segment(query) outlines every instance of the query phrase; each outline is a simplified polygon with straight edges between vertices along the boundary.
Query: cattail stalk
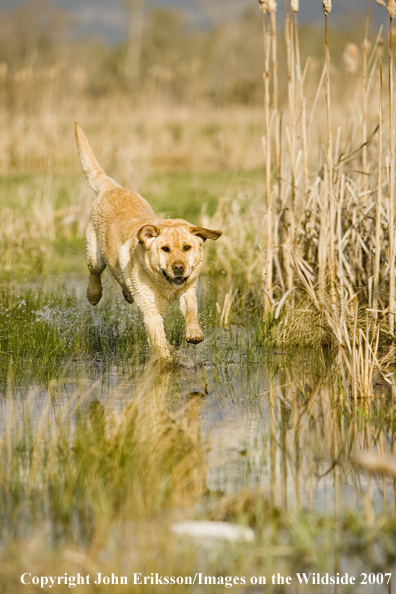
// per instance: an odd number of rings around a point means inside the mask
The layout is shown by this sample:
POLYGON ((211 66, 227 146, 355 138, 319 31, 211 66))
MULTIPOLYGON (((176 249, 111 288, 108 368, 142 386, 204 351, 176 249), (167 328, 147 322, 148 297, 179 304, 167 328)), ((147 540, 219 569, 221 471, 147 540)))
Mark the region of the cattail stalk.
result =
POLYGON ((330 285, 331 301, 334 305, 336 301, 335 278, 335 240, 334 223, 335 219, 334 214, 333 177, 332 150, 332 134, 331 115, 330 92, 330 63, 328 37, 328 25, 327 18, 331 8, 331 2, 328 0, 323 0, 323 4, 325 11, 325 37, 326 59, 326 96, 327 118, 327 134, 328 138, 327 145, 328 188, 329 213, 330 217, 330 233, 329 237, 330 245, 330 255, 329 259, 330 275, 330 285), (325 3, 327 5, 328 13, 325 7, 325 3))
POLYGON ((265 272, 264 315, 268 314, 271 308, 272 292, 272 218, 271 189, 271 148, 270 125, 270 65, 271 43, 271 37, 269 29, 269 20, 264 9, 262 12, 262 18, 265 60, 264 83, 264 99, 265 121, 266 134, 264 139, 266 182, 267 212, 266 223, 267 236, 266 239, 267 244, 265 272))
POLYGON ((370 9, 370 0, 368 0, 367 5, 365 36, 363 44, 363 98, 362 121, 363 147, 362 152, 362 192, 366 192, 367 182, 367 125, 368 95, 367 66, 367 56, 369 44, 368 39, 368 33, 370 9))
POLYGON ((304 184, 304 192, 307 193, 308 189, 308 157, 307 140, 306 117, 306 98, 304 97, 303 84, 301 73, 300 48, 299 46, 298 23, 297 13, 298 11, 298 0, 291 1, 291 3, 294 19, 294 38, 295 44, 296 66, 296 71, 301 109, 303 152, 303 162, 304 184))
POLYGON ((326 63, 323 68, 319 82, 314 100, 312 107, 308 124, 308 129, 307 134, 309 140, 310 137, 310 131, 311 131, 317 104, 318 102, 326 72, 326 63))
POLYGON ((271 31, 272 70, 273 92, 273 104, 275 119, 276 130, 275 139, 275 160, 276 174, 279 181, 280 176, 280 130, 279 107, 278 76, 277 45, 276 9, 278 8, 275 0, 273 1, 270 7, 271 31))
POLYGON ((389 238, 389 309, 389 329, 392 334, 394 331, 394 320, 395 300, 395 279, 394 250, 394 222, 395 218, 394 203, 395 162, 394 161, 394 86, 393 71, 394 67, 393 60, 393 37, 392 32, 394 11, 393 9, 396 5, 388 0, 388 11, 390 19, 389 63, 389 83, 390 127, 390 162, 389 185, 389 226, 388 230, 389 238))
POLYGON ((295 213, 294 215, 295 205, 296 176, 295 167, 295 92, 294 69, 294 45, 292 41, 293 35, 293 30, 290 21, 290 14, 286 8, 285 25, 285 32, 287 52, 288 84, 289 125, 290 135, 290 150, 291 172, 291 189, 288 210, 287 208, 288 222, 288 238, 289 250, 285 258, 287 266, 287 288, 290 289, 293 285, 293 270, 291 264, 291 254, 294 248, 295 226, 295 213))
MULTIPOLYGON (((378 108, 379 112, 378 147, 378 164, 376 213, 375 242, 375 253, 373 277, 373 309, 378 310, 379 294, 379 281, 380 259, 380 233, 381 229, 380 224, 381 209, 382 187, 381 162, 382 156, 382 64, 380 59, 379 66, 379 104, 378 108)), ((374 310, 374 318, 377 318, 377 312, 374 310)))
POLYGON ((343 259, 342 236, 342 210, 345 192, 345 174, 342 173, 341 176, 340 186, 338 207, 337 224, 337 233, 338 237, 337 241, 338 247, 338 280, 342 286, 345 286, 344 272, 343 259))
POLYGON ((318 292, 321 299, 324 299, 326 291, 326 273, 327 251, 327 247, 328 243, 327 238, 327 230, 328 212, 326 205, 325 188, 327 187, 327 183, 328 172, 326 167, 325 167, 323 184, 320 193, 319 198, 320 220, 320 226, 318 242, 318 292))
MULTIPOLYGON (((277 204, 276 211, 281 208, 283 197, 282 160, 281 162, 281 119, 279 111, 278 71, 277 46, 277 31, 276 16, 277 4, 276 0, 272 0, 271 4, 269 8, 271 23, 271 46, 272 58, 273 106, 275 125, 275 169, 277 181, 277 204)), ((277 268, 277 273, 282 287, 284 286, 281 268, 280 266, 278 253, 275 251, 272 256, 277 268)), ((275 201, 273 197, 272 200, 275 210, 275 201)), ((274 236, 275 246, 278 243, 274 236)))

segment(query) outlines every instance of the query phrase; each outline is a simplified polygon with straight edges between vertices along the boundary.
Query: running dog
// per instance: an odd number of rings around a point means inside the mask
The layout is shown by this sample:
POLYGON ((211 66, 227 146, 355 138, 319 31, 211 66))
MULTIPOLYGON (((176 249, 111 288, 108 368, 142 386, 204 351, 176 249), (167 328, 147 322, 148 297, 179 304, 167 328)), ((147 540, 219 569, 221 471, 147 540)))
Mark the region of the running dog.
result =
POLYGON ((163 317, 169 305, 178 298, 186 326, 186 340, 190 343, 199 343, 205 339, 198 321, 197 302, 196 295, 198 275, 203 263, 203 243, 208 239, 217 240, 223 232, 217 230, 211 230, 195 226, 182 219, 162 219, 156 216, 147 201, 138 194, 124 189, 105 173, 97 161, 85 135, 76 122, 75 127, 77 147, 83 170, 89 185, 96 195, 86 233, 86 258, 90 275, 87 290, 87 298, 92 305, 98 304, 102 296, 101 275, 107 266, 121 287, 125 298, 131 304, 134 300, 142 313, 149 343, 155 355, 168 361, 172 360, 171 348, 165 336, 163 317))

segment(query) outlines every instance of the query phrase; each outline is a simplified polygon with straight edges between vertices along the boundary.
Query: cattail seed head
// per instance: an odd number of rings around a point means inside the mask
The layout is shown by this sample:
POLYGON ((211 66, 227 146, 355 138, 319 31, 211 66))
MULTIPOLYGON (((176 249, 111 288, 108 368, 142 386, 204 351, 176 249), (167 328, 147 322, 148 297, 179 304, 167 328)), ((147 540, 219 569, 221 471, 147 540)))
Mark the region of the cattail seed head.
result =
POLYGON ((276 0, 259 0, 259 4, 261 9, 263 13, 271 12, 275 12, 277 8, 277 4, 276 0))
POLYGON ((386 5, 384 1, 385 0, 375 0, 378 4, 384 7, 386 7, 386 5))
POLYGON ((290 7, 291 5, 291 10, 294 12, 298 12, 299 10, 299 0, 291 0, 290 7))
POLYGON ((332 7, 332 3, 331 0, 323 0, 323 9, 325 14, 328 15, 331 11, 332 7))
POLYGON ((395 0, 387 0, 387 8, 389 16, 392 18, 396 17, 396 4, 395 0))
POLYGON ((360 62, 360 52, 358 46, 354 43, 348 43, 344 51, 343 55, 343 59, 345 67, 345 71, 350 74, 354 74, 357 72, 360 62))
POLYGON ((268 7, 267 0, 259 0, 259 4, 260 8, 263 13, 267 13, 268 11, 268 7))

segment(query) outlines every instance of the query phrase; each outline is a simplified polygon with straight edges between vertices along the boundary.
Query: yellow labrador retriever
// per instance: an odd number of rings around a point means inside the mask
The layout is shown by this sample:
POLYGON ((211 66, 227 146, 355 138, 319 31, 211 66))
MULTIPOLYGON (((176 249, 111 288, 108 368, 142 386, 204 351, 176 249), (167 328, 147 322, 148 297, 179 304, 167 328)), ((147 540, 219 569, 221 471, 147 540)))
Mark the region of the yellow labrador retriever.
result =
POLYGON ((101 274, 107 266, 121 286, 125 299, 131 304, 134 300, 142 313, 149 343, 156 355, 167 360, 171 360, 170 346, 165 335, 162 317, 172 301, 178 298, 186 326, 186 341, 197 344, 205 339, 198 322, 196 293, 198 276, 203 260, 202 245, 206 239, 216 240, 222 235, 221 231, 197 227, 182 219, 161 219, 156 216, 148 203, 138 194, 124 189, 104 173, 97 161, 83 132, 76 122, 75 129, 77 146, 82 166, 89 185, 96 195, 86 233, 86 258, 90 274, 86 296, 93 306, 100 301, 102 294, 101 274))

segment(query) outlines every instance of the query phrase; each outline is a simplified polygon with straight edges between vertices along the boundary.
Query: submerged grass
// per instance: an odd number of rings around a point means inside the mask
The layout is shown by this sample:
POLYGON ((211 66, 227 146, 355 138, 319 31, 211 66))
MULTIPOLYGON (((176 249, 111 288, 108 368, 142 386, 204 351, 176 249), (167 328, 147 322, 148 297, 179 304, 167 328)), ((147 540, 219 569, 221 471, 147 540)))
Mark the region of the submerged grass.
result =
POLYGON ((83 403, 87 395, 83 393, 59 409, 55 417, 50 414, 51 402, 43 402, 40 418, 34 427, 29 420, 28 401, 25 406, 27 412, 19 429, 15 424, 11 447, 17 454, 19 463, 2 469, 2 541, 15 537, 22 525, 27 534, 31 533, 30 521, 50 519, 51 529, 48 537, 53 542, 68 540, 78 533, 82 543, 92 543, 98 539, 104 523, 136 520, 143 516, 152 514, 179 501, 182 496, 188 501, 187 494, 197 488, 193 481, 193 471, 197 464, 198 451, 178 424, 173 422, 155 400, 155 394, 145 394, 145 400, 137 398, 121 411, 114 410, 106 416, 104 406, 96 399, 83 403), (15 513, 16 500, 24 501, 19 511, 15 513), (37 490, 42 494, 37 498, 37 490))
MULTIPOLYGON (((106 370, 112 363, 125 364, 132 368, 148 361, 150 355, 141 315, 137 308, 126 303, 116 283, 109 276, 105 282, 105 293, 102 303, 94 309, 88 302, 80 284, 78 292, 67 290, 62 284, 55 290, 12 288, 5 285, 0 289, 0 383, 3 393, 9 381, 21 387, 35 383, 48 383, 83 361, 101 363, 106 370)), ((212 359, 215 354, 221 352, 223 361, 234 360, 238 362, 262 361, 262 351, 267 345, 264 322, 259 323, 261 306, 259 299, 252 293, 241 293, 238 299, 238 308, 232 316, 233 326, 228 330, 218 332, 219 311, 218 302, 222 300, 225 291, 223 282, 210 281, 210 289, 206 285, 207 279, 203 278, 199 302, 200 322, 207 339, 199 349, 202 362, 212 359)), ((186 357, 198 349, 185 344, 184 322, 176 303, 165 317, 165 327, 170 341, 175 349, 185 346, 186 357)))

